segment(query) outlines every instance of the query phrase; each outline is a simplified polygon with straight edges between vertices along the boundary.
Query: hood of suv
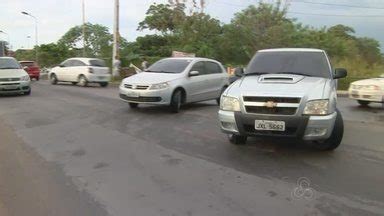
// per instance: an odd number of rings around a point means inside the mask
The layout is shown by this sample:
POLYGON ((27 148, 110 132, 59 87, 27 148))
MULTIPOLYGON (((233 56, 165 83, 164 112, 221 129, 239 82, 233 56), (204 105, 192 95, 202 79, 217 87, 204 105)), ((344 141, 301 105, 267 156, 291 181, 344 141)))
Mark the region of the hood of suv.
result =
POLYGON ((303 97, 307 96, 311 98, 322 98, 324 89, 327 83, 327 79, 319 77, 309 77, 298 75, 263 75, 261 76, 251 76, 245 77, 237 82, 236 83, 241 94, 246 95, 271 96, 296 96, 303 97))
POLYGON ((17 78, 28 75, 23 69, 0 69, 0 78, 17 78))
POLYGON ((179 78, 183 75, 180 73, 157 73, 145 72, 141 72, 143 73, 136 74, 127 78, 123 80, 124 83, 129 84, 146 84, 150 85, 151 84, 157 84, 159 83, 168 82, 179 78))

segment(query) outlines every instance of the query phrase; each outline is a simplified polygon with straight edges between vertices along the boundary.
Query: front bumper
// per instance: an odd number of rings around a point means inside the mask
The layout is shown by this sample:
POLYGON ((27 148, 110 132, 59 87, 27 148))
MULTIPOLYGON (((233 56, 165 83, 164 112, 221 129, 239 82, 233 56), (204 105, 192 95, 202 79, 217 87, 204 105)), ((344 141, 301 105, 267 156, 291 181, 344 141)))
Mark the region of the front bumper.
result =
POLYGON ((219 119, 221 128, 224 133, 235 134, 245 136, 265 136, 278 137, 297 138, 305 140, 323 140, 329 138, 332 133, 337 113, 335 113, 325 116, 275 116, 271 115, 269 116, 263 115, 245 114, 240 112, 220 111, 219 112, 219 119), (261 120, 284 121, 286 126, 286 130, 282 132, 280 131, 259 131, 255 129, 255 120, 261 120))
POLYGON ((367 101, 374 102, 383 103, 384 101, 384 91, 376 90, 359 90, 349 89, 349 98, 357 100, 367 101))
POLYGON ((122 100, 127 102, 136 103, 146 104, 159 105, 169 105, 171 100, 172 92, 173 91, 169 88, 158 90, 138 90, 125 88, 124 86, 120 86, 119 89, 119 95, 122 100))
POLYGON ((25 93, 29 91, 30 91, 30 81, 21 81, 16 82, 0 82, 0 94, 14 94, 25 93))

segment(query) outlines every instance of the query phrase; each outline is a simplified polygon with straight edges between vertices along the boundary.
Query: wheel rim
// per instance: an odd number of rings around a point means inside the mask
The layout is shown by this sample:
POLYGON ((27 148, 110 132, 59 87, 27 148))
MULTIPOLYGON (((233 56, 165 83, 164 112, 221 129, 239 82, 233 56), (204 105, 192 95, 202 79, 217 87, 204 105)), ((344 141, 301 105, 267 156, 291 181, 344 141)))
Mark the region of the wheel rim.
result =
POLYGON ((84 77, 80 77, 80 80, 79 81, 82 86, 85 86, 86 81, 85 81, 84 77))
POLYGON ((56 76, 51 76, 51 82, 55 83, 57 79, 56 80, 56 76))

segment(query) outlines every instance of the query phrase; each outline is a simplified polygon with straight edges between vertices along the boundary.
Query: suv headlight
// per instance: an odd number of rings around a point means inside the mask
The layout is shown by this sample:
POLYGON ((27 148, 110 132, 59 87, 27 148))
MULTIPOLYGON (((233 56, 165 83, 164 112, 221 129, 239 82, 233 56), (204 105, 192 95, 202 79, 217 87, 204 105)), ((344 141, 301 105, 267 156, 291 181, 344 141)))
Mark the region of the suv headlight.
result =
POLYGON ((155 90, 164 89, 169 87, 169 83, 165 82, 164 83, 156 84, 151 85, 150 90, 155 90))
POLYGON ((221 96, 220 107, 221 110, 228 111, 240 111, 240 104, 238 99, 237 98, 225 96, 221 96))
POLYGON ((30 79, 29 75, 25 75, 27 76, 20 77, 20 81, 30 81, 30 79))
POLYGON ((327 115, 329 111, 329 100, 314 100, 312 101, 308 101, 304 110, 304 115, 327 115))

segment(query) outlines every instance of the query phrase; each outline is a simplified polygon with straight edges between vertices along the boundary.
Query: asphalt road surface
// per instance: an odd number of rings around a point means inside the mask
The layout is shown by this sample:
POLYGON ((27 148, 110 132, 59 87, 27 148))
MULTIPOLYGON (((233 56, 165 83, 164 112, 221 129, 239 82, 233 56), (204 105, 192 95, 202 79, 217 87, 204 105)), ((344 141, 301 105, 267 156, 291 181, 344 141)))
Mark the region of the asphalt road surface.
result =
POLYGON ((117 88, 81 87, 66 85, 52 86, 44 81, 34 82, 32 96, 0 97, 0 216, 27 215, 48 216, 55 215, 88 216, 101 215, 124 216, 186 216, 289 215, 384 215, 384 108, 379 104, 364 108, 358 106, 356 102, 345 98, 339 98, 339 107, 345 120, 345 134, 341 146, 333 152, 319 152, 295 141, 250 139, 245 147, 229 145, 225 135, 220 132, 217 120, 218 107, 213 101, 188 105, 179 114, 172 114, 164 107, 142 106, 136 110, 129 109, 128 105, 118 99, 117 88))

